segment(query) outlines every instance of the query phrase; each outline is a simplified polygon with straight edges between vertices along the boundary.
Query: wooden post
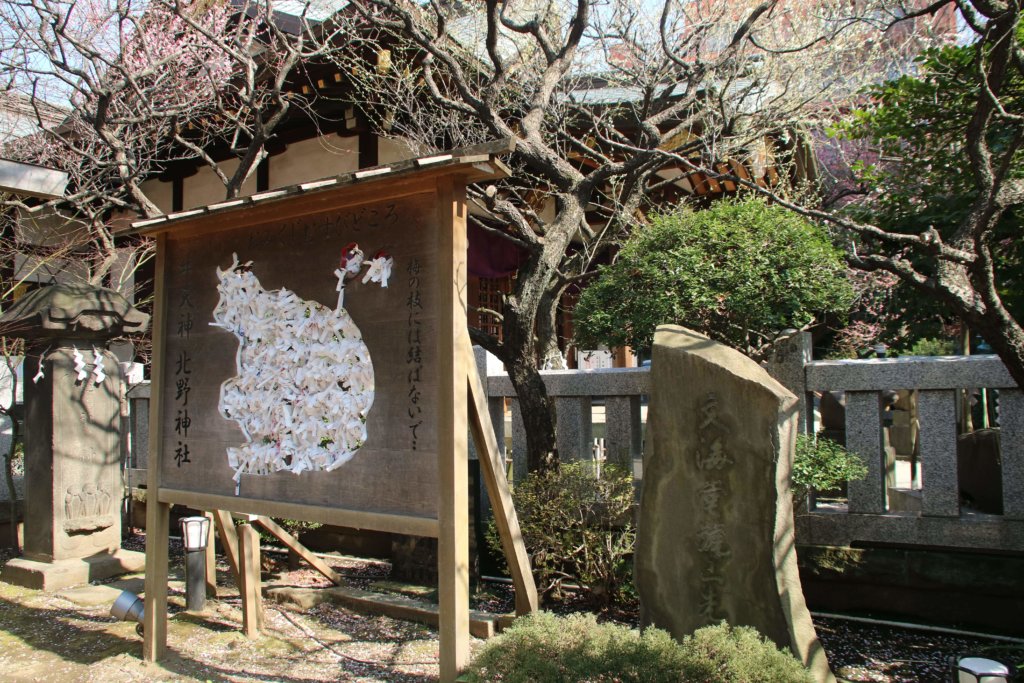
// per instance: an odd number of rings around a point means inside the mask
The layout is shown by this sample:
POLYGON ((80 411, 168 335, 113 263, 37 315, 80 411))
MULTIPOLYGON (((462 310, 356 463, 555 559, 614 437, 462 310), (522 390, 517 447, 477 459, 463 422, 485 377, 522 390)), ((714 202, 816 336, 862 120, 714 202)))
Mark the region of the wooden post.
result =
POLYGON ((210 522, 211 531, 206 548, 206 563, 205 561, 206 573, 205 579, 206 587, 206 594, 208 598, 215 598, 217 595, 216 570, 216 552, 215 540, 217 535, 213 519, 213 513, 206 511, 202 513, 210 522))
POLYGON ((467 246, 464 186, 460 182, 457 187, 450 176, 438 180, 438 204, 439 218, 437 270, 439 274, 437 315, 438 419, 437 450, 439 479, 438 526, 439 665, 441 683, 453 683, 469 660, 468 457, 467 430, 467 384, 464 379, 473 364, 466 326, 466 268, 467 246))
POLYGON ((248 638, 252 639, 259 636, 264 626, 261 589, 260 547, 259 534, 251 524, 244 524, 237 527, 240 559, 240 589, 243 611, 243 634, 248 638))
POLYGON ((162 422, 161 412, 164 362, 164 330, 166 315, 165 275, 167 252, 167 236, 159 235, 156 244, 155 283, 153 333, 153 354, 150 414, 155 416, 150 422, 149 455, 147 467, 147 487, 145 589, 143 660, 156 663, 166 653, 167 623, 169 505, 158 501, 162 462, 162 422))
POLYGON ((213 510, 213 514, 219 536, 230 568, 236 578, 236 582, 240 582, 238 537, 230 513, 224 510, 213 510))
POLYGON ((293 553, 307 562, 316 570, 337 586, 343 582, 341 575, 336 572, 320 558, 299 542, 294 536, 267 517, 259 516, 255 521, 284 544, 288 548, 289 553, 293 553))
POLYGON ((487 407, 487 396, 475 364, 470 364, 468 378, 470 417, 470 426, 481 465, 481 470, 491 503, 503 550, 512 576, 515 589, 516 614, 522 615, 535 612, 538 608, 538 597, 535 582, 508 484, 502 459, 498 451, 497 443, 487 407))

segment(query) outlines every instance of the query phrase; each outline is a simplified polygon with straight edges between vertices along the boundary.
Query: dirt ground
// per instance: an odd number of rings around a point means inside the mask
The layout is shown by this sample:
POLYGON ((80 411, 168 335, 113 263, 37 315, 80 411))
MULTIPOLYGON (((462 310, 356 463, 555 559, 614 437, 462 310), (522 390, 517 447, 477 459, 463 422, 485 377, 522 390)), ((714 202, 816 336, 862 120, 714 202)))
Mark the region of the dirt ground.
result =
MULTIPOLYGON (((225 565, 218 568, 219 597, 208 602, 205 614, 185 613, 182 575, 172 567, 169 604, 168 657, 158 665, 141 662, 141 641, 134 624, 114 621, 108 609, 122 589, 142 592, 142 576, 129 576, 107 585, 82 587, 49 594, 0 583, 0 681, 24 682, 119 681, 279 681, 287 683, 310 683, 318 681, 435 681, 438 674, 438 641, 435 629, 379 616, 356 613, 328 603, 303 612, 265 600, 266 626, 263 637, 248 641, 240 632, 241 604, 225 565)), ((288 571, 276 566, 264 577, 268 586, 328 586, 328 582, 310 569, 288 571)), ((329 563, 356 585, 367 584, 375 569, 374 563, 337 557, 329 563)))
MULTIPOLYGON (((436 630, 426 626, 357 612, 327 602, 306 610, 265 600, 266 629, 262 637, 250 641, 241 634, 241 604, 230 572, 221 557, 218 566, 219 598, 209 601, 205 614, 185 613, 181 566, 171 566, 167 658, 158 665, 141 662, 141 641, 134 624, 114 621, 108 609, 123 589, 142 594, 143 576, 134 574, 104 585, 88 585, 48 594, 0 582, 0 682, 42 681, 48 683, 146 681, 270 681, 288 683, 311 683, 323 681, 367 681, 422 682, 438 680, 438 643, 436 630)), ((840 680, 891 683, 926 683, 948 680, 948 658, 1008 644, 919 631, 871 626, 815 617, 819 637, 840 680)), ((397 584, 388 583, 389 563, 331 555, 326 561, 355 589, 394 590, 397 584)), ((332 584, 310 568, 288 569, 285 555, 264 555, 264 587, 326 588, 332 584)), ((498 590, 474 597, 474 607, 497 614, 511 609, 511 594, 498 590)), ((1024 651, 1016 644, 1012 661, 1020 661, 1024 651)), ((171 557, 181 557, 180 548, 172 550, 171 557)), ((10 556, 0 551, 0 565, 10 556)), ((472 639, 473 649, 484 641, 472 639)), ((568 604, 558 611, 573 610, 568 604)))

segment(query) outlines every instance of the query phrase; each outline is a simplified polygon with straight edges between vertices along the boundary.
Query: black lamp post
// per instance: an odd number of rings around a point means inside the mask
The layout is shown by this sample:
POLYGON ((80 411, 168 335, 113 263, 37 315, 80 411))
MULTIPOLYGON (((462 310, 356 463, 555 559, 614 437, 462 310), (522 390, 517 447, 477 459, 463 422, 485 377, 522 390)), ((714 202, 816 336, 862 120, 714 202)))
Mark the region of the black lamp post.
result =
POLYGON ((201 611, 205 608, 206 594, 205 578, 206 574, 206 550, 209 532, 210 521, 206 516, 183 517, 180 521, 186 557, 186 610, 191 611, 201 611))

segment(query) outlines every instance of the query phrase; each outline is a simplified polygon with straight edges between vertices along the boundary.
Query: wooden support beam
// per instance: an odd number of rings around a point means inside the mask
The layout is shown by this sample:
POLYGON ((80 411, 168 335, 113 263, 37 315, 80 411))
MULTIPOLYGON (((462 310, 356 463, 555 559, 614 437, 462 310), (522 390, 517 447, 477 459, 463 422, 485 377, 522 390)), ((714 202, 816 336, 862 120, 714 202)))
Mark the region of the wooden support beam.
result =
POLYGON ((326 524, 393 533, 400 533, 433 538, 437 537, 437 519, 410 515, 390 514, 321 506, 238 496, 210 494, 166 488, 162 488, 157 495, 160 502, 186 506, 194 509, 223 510, 230 509, 233 513, 245 515, 258 515, 288 519, 298 519, 326 524))
POLYGON ((224 510, 213 510, 214 518, 223 549, 227 558, 228 563, 237 581, 241 581, 238 538, 234 524, 230 513, 224 510))
POLYGON ((259 534, 251 524, 244 524, 237 527, 240 561, 240 591, 242 600, 243 616, 242 631, 246 638, 253 639, 260 635, 264 626, 264 619, 262 603, 262 595, 259 534))
POLYGON ((336 585, 341 585, 342 577, 321 559, 303 545, 291 534, 268 517, 258 516, 254 521, 274 536, 292 552, 307 562, 316 570, 336 585))
POLYGON ((450 175, 438 180, 437 206, 439 214, 436 341, 438 385, 437 389, 438 522, 439 676, 441 683, 453 683, 469 661, 468 450, 467 389, 464 379, 472 362, 466 323, 466 270, 467 248, 465 188, 461 182, 457 186, 450 175))
POLYGON ((167 238, 161 234, 156 242, 155 285, 154 303, 151 414, 157 416, 150 423, 147 489, 152 495, 148 496, 146 518, 147 527, 146 542, 143 661, 158 662, 166 652, 167 626, 169 515, 170 505, 160 503, 156 496, 160 483, 162 436, 161 408, 164 365, 164 345, 166 318, 166 283, 167 238))
MULTIPOLYGON (((216 531, 214 531, 208 541, 206 548, 206 575, 205 580, 207 597, 212 598, 217 596, 216 571, 216 549, 215 545, 216 531)), ((204 511, 203 516, 210 520, 210 528, 215 529, 212 512, 204 511)))
MULTIPOLYGON (((366 614, 381 614, 392 618, 426 624, 437 628, 439 616, 438 606, 430 601, 417 599, 402 595, 386 594, 345 586, 330 588, 316 588, 272 587, 267 590, 266 599, 291 606, 301 611, 308 611, 321 604, 332 603, 366 614)), ((512 615, 500 615, 472 610, 470 614, 470 632, 475 638, 488 639, 496 635, 501 621, 512 615)))
POLYGON ((169 505, 150 501, 147 505, 145 588, 143 659, 148 662, 157 662, 166 655, 167 627, 168 569, 168 543, 169 505))
POLYGON ((487 406, 487 396, 475 364, 470 363, 468 377, 470 428, 481 465, 481 470, 491 503, 503 550, 512 576, 515 589, 516 614, 521 615, 536 612, 538 608, 538 595, 528 556, 509 488, 504 465, 498 450, 497 442, 487 406))

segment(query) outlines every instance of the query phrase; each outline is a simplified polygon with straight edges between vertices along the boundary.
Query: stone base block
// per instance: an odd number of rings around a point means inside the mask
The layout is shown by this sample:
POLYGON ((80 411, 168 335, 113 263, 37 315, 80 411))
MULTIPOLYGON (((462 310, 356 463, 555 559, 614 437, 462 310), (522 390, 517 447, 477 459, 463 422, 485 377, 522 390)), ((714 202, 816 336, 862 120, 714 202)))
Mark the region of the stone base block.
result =
POLYGON ((866 547, 860 548, 796 545, 802 583, 808 604, 812 610, 875 617, 966 629, 1024 638, 1024 621, 1019 617, 1024 610, 1024 557, 1020 553, 929 549, 917 547, 866 547))
POLYGON ((922 490, 888 487, 888 502, 889 512, 893 513, 902 512, 922 512, 922 490))
POLYGON ((145 565, 145 553, 120 549, 108 554, 98 555, 80 559, 45 562, 16 558, 9 561, 0 572, 0 580, 9 583, 43 591, 54 591, 72 586, 109 578, 123 574, 142 571, 145 565))

